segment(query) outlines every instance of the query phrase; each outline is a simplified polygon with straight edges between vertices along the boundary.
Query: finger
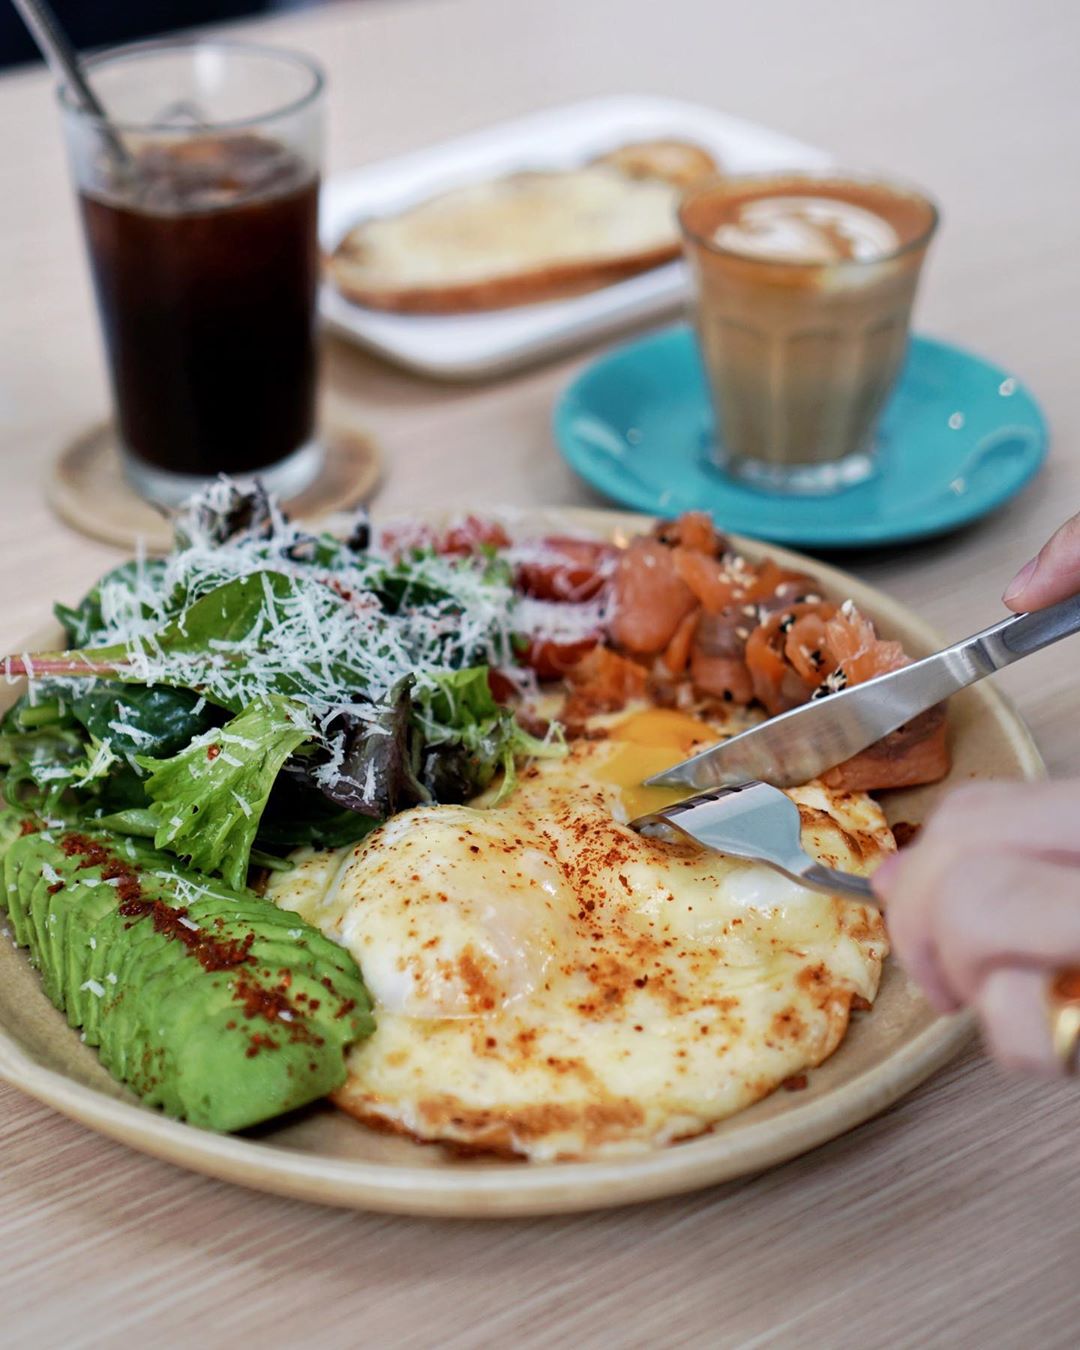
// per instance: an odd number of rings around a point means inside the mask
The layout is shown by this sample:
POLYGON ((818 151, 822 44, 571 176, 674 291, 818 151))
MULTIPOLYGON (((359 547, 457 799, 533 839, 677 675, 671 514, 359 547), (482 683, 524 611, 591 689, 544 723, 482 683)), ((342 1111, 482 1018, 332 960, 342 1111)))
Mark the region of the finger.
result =
POLYGON ((872 880, 875 892, 881 901, 887 924, 892 953, 913 980, 919 984, 931 1005, 939 1012, 953 1012, 961 1006, 939 966, 933 942, 933 931, 926 912, 925 893, 919 878, 920 871, 915 858, 899 853, 890 857, 875 873, 872 880))
POLYGON ((931 944, 931 916, 952 888, 942 883, 943 874, 954 865, 974 865, 990 849, 1080 864, 1080 833, 1075 826, 1080 817, 1080 782, 972 785, 949 794, 915 844, 882 867, 874 878, 875 891, 882 900, 895 950, 913 975, 930 990, 939 991, 947 982, 934 969, 936 961, 931 944))
POLYGON ((890 853, 878 866, 869 879, 875 894, 880 901, 887 903, 889 897, 898 882, 899 874, 902 869, 904 861, 901 853, 890 853))
POLYGON ((1080 589, 1080 514, 1064 523, 1044 546, 1038 555, 1019 572, 1006 590, 1003 598, 1006 605, 1018 612, 1042 608, 1077 593, 1080 589))
POLYGON ((963 1003, 972 1002, 989 973, 997 967, 1020 965, 1051 971, 1060 966, 1080 964, 1080 868, 1000 853, 985 853, 977 858, 959 859, 940 875, 941 898, 930 916, 929 946, 951 994, 963 1003))
POLYGON ((919 986, 930 1005, 939 1013, 955 1012, 964 1006, 941 967, 931 933, 925 930, 895 922, 891 909, 887 914, 888 932, 892 954, 912 980, 919 986))
POLYGON ((1013 967, 1002 967, 991 972, 980 986, 973 1005, 979 1017, 988 1052, 1006 1068, 1046 1074, 1062 1074, 1065 1068, 1054 1055, 1050 1025, 1050 1011, 1047 996, 1048 977, 1041 970, 1013 967))
POLYGON ((945 846, 951 850, 961 846, 994 847, 1035 855, 1080 859, 1080 780, 1026 783, 1001 781, 972 784, 956 789, 945 798, 910 851, 912 856, 929 853, 945 846))

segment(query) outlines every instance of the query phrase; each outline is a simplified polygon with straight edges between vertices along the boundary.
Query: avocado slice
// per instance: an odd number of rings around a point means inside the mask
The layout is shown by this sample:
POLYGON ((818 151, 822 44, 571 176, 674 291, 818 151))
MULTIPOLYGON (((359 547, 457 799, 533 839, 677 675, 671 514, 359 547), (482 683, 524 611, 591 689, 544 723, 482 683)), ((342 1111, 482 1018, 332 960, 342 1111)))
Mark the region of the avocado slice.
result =
POLYGON ((0 861, 0 906, 8 916, 12 918, 12 910, 18 899, 18 891, 16 879, 18 868, 16 861, 18 855, 16 848, 18 840, 14 840, 9 846, 0 861))
POLYGON ((87 966, 93 950, 88 944, 94 928, 104 915, 116 909, 119 903, 116 886, 103 879, 101 866, 89 864, 87 855, 66 852, 63 840, 75 834, 106 847, 111 855, 126 860, 126 841, 90 831, 62 830, 51 841, 52 852, 48 859, 52 868, 65 879, 65 889, 57 895, 67 895, 66 918, 51 926, 52 943, 62 950, 63 959, 59 966, 61 991, 71 1025, 85 1025, 86 1012, 97 1000, 82 986, 88 977, 87 966))
POLYGON ((82 1027, 85 1039, 91 1044, 98 1043, 90 1025, 91 1013, 96 1017, 97 1000, 85 986, 91 977, 90 966, 97 949, 114 926, 124 922, 118 910, 118 900, 115 888, 102 881, 100 876, 88 872, 73 880, 69 886, 71 906, 66 932, 65 975, 69 1014, 82 1027))
MULTIPOLYGON (((169 1016, 163 1019, 159 1009, 186 991, 188 985, 218 974, 228 975, 234 987, 237 978, 260 988, 282 991, 294 1008, 297 1020, 310 1021, 319 1008, 325 1009, 320 1020, 328 1022, 328 1036, 342 1043, 356 1039, 358 1026, 371 1017, 367 991, 354 972, 321 964, 306 951, 302 942, 284 943, 257 932, 248 952, 252 961, 222 972, 206 970, 185 952, 186 965, 171 959, 166 951, 146 955, 137 973, 140 984, 139 1001, 144 1025, 173 1020, 169 1016)), ((241 940, 255 930, 249 925, 222 925, 219 936, 241 940)), ((235 999, 238 1023, 246 1020, 243 999, 235 999)), ((126 966, 120 978, 131 979, 134 973, 134 964, 126 966)))
MULTIPOLYGON (((90 968, 91 977, 105 991, 96 1013, 103 1059, 117 1076, 138 1078, 144 1091, 167 1109, 175 1109, 169 1066, 192 1028, 193 1019, 204 1016, 203 997, 213 1005, 210 989, 220 990, 223 976, 230 990, 223 1006, 234 1005, 231 1031, 270 1054, 278 1039, 289 1045, 289 1057, 302 1065, 311 1061, 311 1051, 298 1045, 295 1038, 315 1019, 320 1031, 310 1034, 327 1048, 319 1057, 334 1047, 343 1059, 345 1045, 373 1029, 367 993, 348 954, 297 919, 285 919, 265 901, 222 905, 204 899, 190 906, 185 917, 223 941, 241 941, 254 935, 249 949, 250 963, 223 971, 207 971, 180 940, 156 931, 149 917, 134 920, 126 932, 118 928, 98 948, 90 968), (258 987, 277 988, 283 971, 287 974, 288 995, 298 1015, 292 1026, 247 1020, 235 996, 235 981, 242 977, 258 987), (309 940, 334 958, 324 963, 310 951, 309 940), (192 1011, 178 1029, 180 1009, 192 1011), (317 1019, 308 1009, 326 1009, 317 1019), (255 1027, 259 1040, 252 1042, 255 1027)), ((312 1071, 294 1066, 303 1082, 312 1071)))
POLYGON ((141 985, 130 984, 109 988, 101 1001, 98 1023, 99 1052, 103 1061, 117 1077, 130 1081, 130 1069, 136 1062, 143 1046, 139 1034, 142 1015, 144 1011, 141 985))
MULTIPOLYGON (((115 921, 103 926, 88 968, 88 980, 92 981, 90 993, 103 992, 90 1012, 87 1023, 88 1033, 99 1037, 103 1058, 109 1058, 109 1067, 123 1078, 128 1052, 133 1048, 128 1030, 125 1026, 127 1011, 135 1015, 143 964, 157 958, 170 962, 186 957, 186 949, 156 929, 151 914, 131 916, 122 914, 117 904, 115 921)), ((162 898, 144 887, 143 898, 151 901, 162 898)))
MULTIPOLYGON (((103 1026, 123 1004, 132 1002, 131 992, 142 980, 138 964, 155 957, 168 963, 182 957, 187 960, 187 949, 166 934, 156 931, 151 914, 128 916, 119 914, 119 901, 114 892, 114 916, 105 916, 93 935, 94 949, 87 967, 86 979, 95 998, 88 1006, 86 1025, 87 1039, 102 1045, 103 1055, 109 1059, 111 1068, 121 1075, 126 1059, 128 1034, 122 1031, 122 1022, 113 1026, 113 1035, 106 1041, 103 1026)), ((168 890, 166 879, 156 870, 140 875, 142 898, 173 905, 175 898, 168 890)))
MULTIPOLYGON (((115 929, 111 937, 99 950, 103 954, 92 964, 97 979, 106 992, 98 1014, 102 1049, 115 1072, 126 1077, 129 1057, 136 1063, 142 1039, 140 1033, 162 1019, 156 1000, 151 997, 151 989, 159 972, 167 977, 167 987, 174 987, 184 979, 206 973, 184 943, 155 927, 152 917, 148 915, 128 921, 128 927, 115 929)), ((148 899, 165 897, 148 895, 148 899)))
POLYGON ((40 867, 35 871, 33 858, 41 846, 40 834, 25 834, 14 840, 5 853, 3 864, 4 886, 10 922, 15 941, 21 946, 28 947, 30 942, 29 900, 32 881, 40 872, 40 867))
POLYGON ((219 1010, 231 1008, 233 1025, 228 1034, 235 1034, 237 1005, 234 997, 235 970, 207 971, 193 961, 160 969, 150 982, 140 990, 138 1025, 135 1032, 140 1048, 130 1064, 131 1080, 139 1092, 146 1092, 150 1100, 175 1114, 185 1115, 184 1105, 176 1075, 176 1054, 193 1028, 200 1025, 219 1010))
POLYGON ((53 864, 58 860, 53 846, 39 836, 27 836, 29 842, 23 851, 18 883, 21 906, 26 929, 26 941, 34 963, 42 970, 43 980, 51 997, 51 972, 49 968, 50 947, 46 912, 50 896, 48 888, 60 874, 53 864))
POLYGON ((41 878, 41 866, 40 849, 32 845, 22 850, 17 880, 19 913, 16 925, 16 936, 21 925, 25 942, 29 950, 32 962, 35 966, 40 967, 39 935, 33 908, 34 889, 41 878))
MULTIPOLYGON (((268 1103, 263 1078, 252 1062, 257 1055, 286 1056, 290 1073, 296 1073, 297 1050, 289 1045, 284 1028, 260 1021, 256 1026, 247 1022, 234 994, 239 971, 200 972, 191 978, 180 977, 179 987, 171 987, 170 975, 177 976, 175 969, 160 973, 156 1015, 138 1030, 139 1056, 127 1065, 132 1083, 149 1100, 201 1124, 219 1128, 215 1123, 227 1109, 229 1120, 247 1124, 289 1108, 291 1101, 268 1103), (192 1047, 205 1037, 209 1026, 214 1039, 225 1039, 235 1044, 231 1058, 236 1069, 228 1079, 212 1085, 203 1080, 196 1055, 195 1082, 183 1082, 179 1070, 182 1062, 192 1060, 192 1047)), ((316 1052, 320 1060, 331 1054, 344 1067, 344 1051, 324 1041, 316 1052)))
POLYGON ((64 1011, 69 1007, 66 977, 66 933, 73 906, 73 887, 78 890, 78 860, 52 849, 50 855, 41 863, 41 873, 31 893, 31 915, 36 933, 45 990, 54 1003, 64 1011))
POLYGON ((58 1003, 60 996, 58 973, 53 963, 49 917, 49 908, 52 897, 52 874, 40 874, 31 887, 29 899, 29 914, 31 926, 31 950, 35 953, 41 974, 43 988, 51 1002, 58 1003))
MULTIPOLYGON (((287 1110, 305 1100, 326 1081, 336 1085, 343 1081, 344 1048, 373 1029, 366 991, 354 973, 328 973, 316 964, 305 968, 297 960, 297 944, 272 942, 257 934, 251 948, 252 964, 209 973, 193 960, 186 972, 182 963, 161 964, 141 988, 139 1006, 145 1011, 133 1039, 143 1047, 141 1062, 127 1063, 148 1098, 170 1109, 173 1089, 182 1096, 177 1108, 194 1120, 202 1111, 213 1128, 240 1128, 212 1122, 227 1120, 252 1124, 268 1115, 264 1100, 267 1091, 287 1094, 275 1110, 287 1110), (240 1048, 230 1052, 234 1061, 243 1055, 244 1069, 233 1086, 221 1083, 208 1097, 204 1088, 193 1103, 190 1093, 195 1090, 176 1080, 173 1065, 190 1061, 190 1044, 204 1035, 207 1024, 214 1026, 213 1034, 238 1043, 240 1048), (274 990, 281 984, 277 972, 290 959, 288 996, 296 1014, 290 1022, 245 1016, 244 999, 237 997, 237 981, 274 990), (258 1057, 274 1057, 274 1071, 247 1062, 258 1057), (259 1084, 253 1100, 246 1096, 244 1084, 251 1080, 259 1084), (345 999, 352 999, 355 1006, 341 1014, 345 999), (334 987, 332 995, 323 982, 328 978, 334 987), (321 1010, 309 1011, 313 999, 321 1010)), ((228 924, 222 936, 242 936, 244 928, 233 932, 228 924)))
POLYGON ((78 905, 80 892, 74 860, 63 856, 62 862, 58 860, 52 865, 60 878, 60 885, 50 885, 45 920, 49 949, 48 962, 51 968, 55 996, 54 1000, 61 1009, 67 1012, 69 1024, 76 1026, 75 1011, 70 1005, 67 978, 67 941, 68 925, 74 909, 78 905))
MULTIPOLYGON (((229 921, 245 922, 256 927, 259 934, 274 935, 283 942, 304 947, 315 960, 325 962, 343 971, 354 973, 357 967, 351 953, 295 914, 280 910, 266 902, 260 902, 256 905, 238 906, 222 912, 222 917, 229 921)), ((195 905, 189 907, 190 916, 201 924, 207 921, 208 912, 195 905)))
POLYGON ((343 1084, 347 1073, 344 1055, 336 1048, 292 1044, 279 1034, 268 1033, 268 1042, 251 1055, 251 1045, 227 1030, 234 1013, 228 1008, 206 1019, 187 1035, 177 1057, 176 1080, 185 1115, 194 1123, 222 1131, 242 1129, 321 1097, 343 1084))
POLYGON ((121 912, 121 902, 115 888, 105 881, 99 891, 112 901, 103 912, 88 939, 83 977, 80 984, 85 1001, 86 1017, 84 1028, 88 1040, 93 1044, 98 1044, 102 1013, 107 1005, 115 1001, 126 986, 122 983, 120 967, 131 954, 145 943, 159 939, 148 916, 129 915, 121 912))
MULTIPOLYGON (((149 1026, 140 1027, 141 1053, 133 1068, 132 1080, 136 1090, 145 1091, 151 1100, 176 1114, 190 1118, 186 1109, 186 1098, 191 1094, 182 1089, 178 1073, 178 1055, 191 1038, 211 1020, 215 1018, 216 1035, 239 1038, 233 985, 234 972, 201 972, 202 978, 193 978, 158 999, 158 1015, 149 1026)), ((242 1088, 245 1075, 242 1069, 236 1082, 207 1088, 213 1095, 234 1093, 242 1088)))
POLYGON ((102 1062, 139 1092, 147 1103, 213 1129, 240 1129, 312 1100, 344 1081, 346 1047, 373 1030, 370 1004, 360 973, 349 953, 295 915, 253 895, 187 871, 170 858, 127 839, 92 830, 55 830, 4 837, 0 875, 14 933, 42 968, 46 992, 100 1049, 102 1062), (126 880, 102 876, 120 859, 137 874, 139 896, 183 911, 179 917, 221 941, 244 942, 244 963, 219 970, 205 967, 206 945, 195 950, 177 930, 156 923, 153 913, 120 913, 126 880))
POLYGON ((356 1011, 338 1019, 331 1004, 293 1024, 246 1017, 235 996, 236 971, 231 973, 228 1002, 216 994, 217 1012, 211 1005, 200 1010, 194 1002, 179 1012, 172 1031, 178 1088, 185 1116, 216 1130, 241 1129, 331 1091, 345 1081, 345 1046, 371 1030, 369 1013, 356 1011))
MULTIPOLYGON (((201 980, 179 965, 159 966, 153 976, 139 984, 137 996, 115 1010, 113 1016, 122 1019, 125 1034, 133 1044, 126 1065, 128 1082, 151 1105, 160 1107, 173 1116, 182 1114, 182 1105, 176 1089, 173 1068, 165 1038, 166 1029, 189 997, 193 986, 197 991, 196 1005, 204 1010, 212 996, 212 978, 198 967, 201 980)), ((224 985, 223 974, 215 978, 224 985)), ((116 1029, 110 1026, 105 1035, 116 1029)))

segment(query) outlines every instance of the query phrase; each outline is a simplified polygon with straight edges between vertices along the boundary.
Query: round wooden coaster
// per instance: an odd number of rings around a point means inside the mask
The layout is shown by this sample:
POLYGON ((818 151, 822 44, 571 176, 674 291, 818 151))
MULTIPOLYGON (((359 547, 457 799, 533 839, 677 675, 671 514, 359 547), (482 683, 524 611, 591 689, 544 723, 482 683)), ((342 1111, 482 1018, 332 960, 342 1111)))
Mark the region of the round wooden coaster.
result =
MULTIPOLYGON (((46 485, 46 496, 54 511, 71 527, 100 541, 130 550, 140 539, 148 553, 166 553, 172 544, 172 529, 164 514, 136 494, 124 475, 112 423, 99 424, 81 435, 62 451, 54 463, 46 485)), ((381 474, 381 453, 372 439, 365 434, 338 428, 324 432, 325 460, 318 478, 301 494, 282 503, 290 517, 313 520, 352 507, 372 496, 381 474)))

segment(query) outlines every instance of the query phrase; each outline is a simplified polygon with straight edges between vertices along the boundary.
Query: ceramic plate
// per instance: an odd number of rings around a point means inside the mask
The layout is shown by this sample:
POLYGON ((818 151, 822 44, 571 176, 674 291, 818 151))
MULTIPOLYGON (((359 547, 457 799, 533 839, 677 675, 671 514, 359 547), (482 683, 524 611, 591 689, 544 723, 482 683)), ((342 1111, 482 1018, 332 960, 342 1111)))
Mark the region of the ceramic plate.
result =
MULTIPOLYGON (((482 1216, 539 1214, 618 1205, 692 1190, 781 1163, 863 1122, 905 1094, 953 1056, 971 1033, 966 1018, 938 1018, 895 966, 888 962, 873 1013, 855 1019, 838 1052, 810 1075, 806 1091, 776 1093, 694 1140, 619 1161, 535 1165, 461 1158, 437 1147, 373 1132, 333 1108, 313 1108, 241 1136, 222 1137, 167 1119, 136 1102, 106 1071, 45 997, 24 955, 7 941, 0 943, 0 1076, 94 1130, 179 1165, 240 1184, 332 1205, 426 1215, 482 1216)), ((984 684, 955 697, 951 713, 955 781, 994 777, 1038 778, 1043 772, 1038 752, 1022 723, 996 691, 984 684)), ((768 551, 797 569, 811 568, 830 596, 852 598, 916 656, 940 646, 935 634, 909 611, 842 572, 775 550, 768 551)), ((646 529, 646 518, 602 511, 515 512, 508 522, 520 532, 585 531, 611 536, 646 529)), ((891 820, 921 821, 940 793, 936 788, 893 794, 886 804, 891 820)), ((55 625, 36 634, 25 644, 29 650, 61 640, 55 625)), ((765 550, 748 542, 744 551, 753 559, 765 550)), ((3 689, 3 704, 10 704, 19 690, 3 689)))
POLYGON ((1008 372, 951 344, 914 336, 902 376, 880 423, 878 471, 863 483, 829 495, 777 494, 742 485, 720 472, 709 459, 712 422, 704 376, 691 328, 681 325, 622 346, 589 366, 566 391, 555 410, 555 436, 568 462, 592 486, 623 505, 669 517, 691 508, 707 510, 723 528, 795 546, 837 549, 870 547, 944 533, 999 507, 1031 480, 1045 457, 1048 435, 1043 415, 1029 392, 1008 372))
MULTIPOLYGON (((670 137, 698 143, 731 171, 813 168, 829 163, 827 154, 781 133, 692 103, 654 97, 625 96, 600 98, 553 108, 392 159, 330 176, 320 193, 320 241, 327 254, 361 218, 397 212, 440 191, 522 169, 575 167, 624 143, 670 137)), ((683 263, 674 262, 580 296, 474 314, 446 315, 391 314, 355 305, 327 283, 321 287, 319 305, 323 321, 341 336, 422 374, 453 380, 487 378, 544 359, 639 324, 672 315, 684 301, 689 287, 683 263)))

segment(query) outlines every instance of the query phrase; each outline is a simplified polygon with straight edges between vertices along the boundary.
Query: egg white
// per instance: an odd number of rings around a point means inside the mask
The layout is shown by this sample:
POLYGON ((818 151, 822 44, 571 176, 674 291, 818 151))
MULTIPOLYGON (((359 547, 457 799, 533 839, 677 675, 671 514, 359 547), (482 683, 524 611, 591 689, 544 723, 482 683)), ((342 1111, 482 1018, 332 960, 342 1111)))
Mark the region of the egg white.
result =
MULTIPOLYGON (((880 917, 872 908, 810 892, 765 867, 637 835, 624 821, 675 796, 635 786, 716 734, 680 714, 657 712, 606 721, 605 739, 576 741, 565 759, 535 763, 503 804, 491 805, 491 794, 468 806, 425 806, 402 812, 351 850, 297 853, 293 872, 275 874, 268 893, 279 905, 299 913, 354 953, 374 1000, 377 1031, 350 1054, 348 1083, 335 1100, 362 1119, 432 1140, 547 1159, 629 1154, 701 1132, 829 1055, 844 1036, 853 995, 873 1001, 887 945, 880 917)), ((865 875, 895 845, 879 807, 865 795, 837 794, 813 783, 790 794, 801 806, 804 846, 821 860, 865 875)))

